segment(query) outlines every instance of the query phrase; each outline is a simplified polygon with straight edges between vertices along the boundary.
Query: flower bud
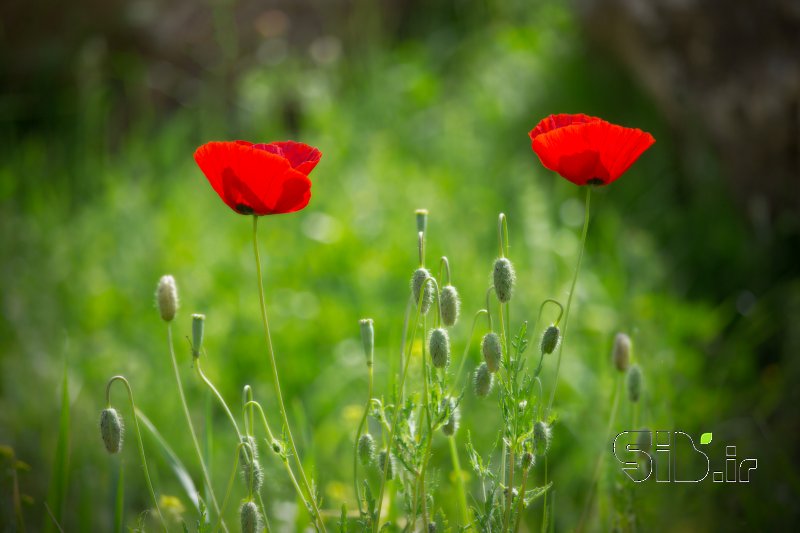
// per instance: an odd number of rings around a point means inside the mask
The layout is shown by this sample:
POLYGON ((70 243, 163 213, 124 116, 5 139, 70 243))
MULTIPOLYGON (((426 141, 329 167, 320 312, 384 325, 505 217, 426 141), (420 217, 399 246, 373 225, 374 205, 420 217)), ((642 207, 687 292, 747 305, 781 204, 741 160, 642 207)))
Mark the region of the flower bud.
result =
POLYGON ((365 433, 359 438, 357 452, 361 464, 366 467, 374 461, 374 440, 370 433, 365 433))
POLYGON ((263 482, 264 473, 259 461, 255 459, 250 463, 242 466, 242 475, 246 488, 254 494, 260 492, 263 482))
POLYGON ((552 433, 550 426, 542 420, 535 423, 533 430, 534 442, 535 449, 537 454, 542 456, 546 454, 549 449, 551 443, 552 433))
POLYGON ((101 415, 100 424, 101 434, 105 447, 110 454, 116 454, 121 450, 124 430, 122 419, 116 410, 112 408, 107 408, 102 411, 101 415))
POLYGON ((491 391, 493 384, 493 375, 489 370, 487 365, 484 361, 476 370, 474 374, 473 385, 476 396, 481 397, 486 397, 491 391))
POLYGON ((631 340, 627 334, 623 333, 618 333, 615 337, 612 353, 612 357, 614 364, 618 371, 625 372, 628 368, 630 362, 631 340))
POLYGON ((240 447, 240 454, 239 462, 244 467, 250 466, 255 459, 257 461, 258 455, 256 439, 252 436, 243 436, 242 442, 247 444, 250 446, 244 445, 240 447))
POLYGON ((388 456, 388 467, 386 477, 387 480, 393 479, 395 474, 394 455, 388 454, 386 450, 382 450, 378 455, 378 466, 381 472, 386 468, 387 458, 388 456))
POLYGON ((629 399, 632 402, 637 402, 641 395, 643 377, 641 369, 638 365, 634 364, 628 368, 627 372, 626 381, 629 399))
POLYGON ((429 349, 433 366, 437 368, 444 368, 449 364, 450 356, 450 351, 449 338, 447 332, 444 328, 437 328, 432 330, 429 339, 429 349))
POLYGON ((542 336, 540 346, 541 353, 546 354, 550 354, 554 352, 560 340, 560 331, 558 327, 554 325, 550 325, 545 331, 542 336))
POLYGON ((192 314, 192 353, 195 359, 199 357, 202 347, 204 332, 205 315, 201 314, 192 314))
POLYGON ((490 372, 493 373, 499 370, 502 353, 501 341, 498 335, 493 332, 489 332, 483 337, 481 347, 485 362, 490 372))
POLYGON ((169 322, 173 320, 178 308, 178 297, 176 284, 174 278, 170 275, 165 275, 160 278, 157 289, 157 301, 161 317, 164 321, 169 322))
POLYGON ((240 510, 241 528, 242 533, 260 533, 262 528, 261 523, 261 516, 255 503, 251 501, 247 501, 242 506, 240 510))
POLYGON ((459 317, 460 309, 460 301, 458 293, 455 287, 451 285, 447 285, 442 290, 440 295, 441 311, 441 319, 444 326, 451 327, 455 325, 459 317))
POLYGON ((442 407, 448 409, 450 414, 446 423, 442 427, 443 434, 449 437, 453 436, 458 429, 460 414, 455 401, 452 397, 442 399, 442 407))
POLYGON ((535 458, 534 454, 529 451, 527 451, 522 454, 520 461, 523 471, 527 471, 533 466, 535 462, 535 458))
POLYGON ((428 210, 424 209, 418 209, 415 213, 416 219, 417 233, 426 233, 428 214, 428 210))
POLYGON ((419 267, 414 273, 411 282, 412 292, 415 306, 419 304, 420 300, 420 294, 423 293, 420 309, 420 313, 423 315, 427 314, 433 302, 433 286, 429 272, 423 267, 419 267))
POLYGON ((366 363, 368 367, 372 367, 373 363, 374 347, 374 325, 372 319, 362 319, 360 322, 361 339, 366 359, 366 363))
POLYGON ((512 264, 508 258, 503 257, 497 259, 494 264, 493 275, 493 282, 496 295, 498 299, 501 303, 506 303, 511 299, 514 287, 516 277, 514 269, 512 264))

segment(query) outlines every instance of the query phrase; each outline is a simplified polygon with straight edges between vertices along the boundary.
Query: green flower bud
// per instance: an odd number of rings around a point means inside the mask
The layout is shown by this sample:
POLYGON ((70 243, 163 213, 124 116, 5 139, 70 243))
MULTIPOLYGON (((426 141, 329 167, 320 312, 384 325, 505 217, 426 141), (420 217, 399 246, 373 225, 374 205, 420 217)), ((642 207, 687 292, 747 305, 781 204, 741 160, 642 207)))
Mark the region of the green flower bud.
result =
POLYGON ((388 480, 393 479, 395 472, 395 460, 393 455, 388 454, 386 450, 379 451, 377 463, 379 468, 382 473, 385 467, 386 469, 387 458, 388 456, 388 468, 386 478, 388 480))
POLYGON ((121 450, 123 439, 124 428, 122 418, 114 408, 107 408, 102 411, 100 421, 101 436, 107 451, 111 454, 116 454, 121 450))
POLYGON ((357 452, 361 464, 366 467, 373 462, 375 449, 373 437, 369 433, 365 433, 359 438, 357 452))
POLYGON ((493 375, 489 370, 487 364, 484 362, 479 365, 474 374, 473 383, 475 395, 481 397, 486 397, 491 391, 493 384, 493 375))
POLYGON ((539 421, 535 423, 533 430, 534 442, 534 446, 537 454, 541 456, 545 455, 549 449, 552 437, 552 432, 550 426, 546 423, 542 421, 539 421))
POLYGON ((527 451, 522 454, 520 461, 521 466, 523 470, 529 470, 535 463, 535 458, 534 454, 529 451, 527 451))
POLYGON ((618 371, 624 372, 628 369, 630 361, 631 343, 630 337, 624 333, 618 333, 615 337, 612 353, 612 357, 614 364, 618 371))
POLYGON ((374 345, 374 325, 372 319, 362 319, 360 321, 361 339, 366 359, 366 363, 369 368, 373 365, 374 345))
POLYGON ((444 368, 449 364, 450 356, 450 351, 449 338, 446 330, 442 328, 437 328, 432 330, 429 339, 429 350, 433 366, 437 368, 444 368))
POLYGON ((159 311, 162 319, 167 322, 172 321, 178 309, 178 301, 177 288, 174 278, 170 275, 165 275, 160 278, 158 285, 156 294, 159 311))
POLYGON ((415 307, 420 301, 420 294, 423 292, 420 313, 423 315, 427 314, 433 302, 434 295, 433 292, 433 286, 430 275, 427 269, 421 267, 414 272, 412 277, 411 284, 415 307))
POLYGON ((481 347, 484 358, 489 371, 493 373, 498 371, 500 367, 500 363, 502 356, 502 348, 499 336, 493 332, 489 332, 483 337, 481 347))
POLYGON ((550 354, 554 352, 560 340, 560 331, 558 327, 554 325, 550 325, 545 331, 542 336, 540 346, 541 353, 546 354, 550 354))
POLYGON ((442 407, 448 409, 450 414, 446 423, 442 426, 442 430, 445 435, 449 437, 453 436, 458 428, 460 417, 459 411, 455 401, 452 397, 442 399, 442 407))
POLYGON ((261 516, 255 503, 251 501, 247 501, 242 506, 240 510, 241 528, 242 533, 260 533, 262 528, 261 521, 261 516))
POLYGON ((258 459, 257 440, 252 436, 244 436, 242 441, 250 445, 248 446, 241 446, 239 450, 240 454, 239 462, 244 467, 251 465, 253 461, 258 459))
POLYGON ((635 364, 628 368, 627 372, 626 381, 629 399, 632 402, 636 402, 640 399, 643 383, 643 377, 641 368, 635 364))
POLYGON ((458 293, 455 287, 451 285, 447 285, 442 290, 440 295, 441 311, 441 320, 445 327, 453 327, 459 318, 460 308, 460 301, 458 293))
POLYGON ((496 295, 500 302, 505 303, 511 299, 514 287, 516 277, 514 269, 512 264, 508 258, 503 257, 497 259, 494 264, 493 275, 493 282, 496 295))
POLYGON ((205 315, 201 314, 193 314, 192 317, 192 347, 191 347, 194 358, 198 358, 202 349, 204 330, 205 315))
POLYGON ((255 494, 260 492, 263 482, 264 474, 263 469, 258 460, 254 459, 251 463, 242 465, 242 471, 241 471, 244 482, 248 490, 255 494))

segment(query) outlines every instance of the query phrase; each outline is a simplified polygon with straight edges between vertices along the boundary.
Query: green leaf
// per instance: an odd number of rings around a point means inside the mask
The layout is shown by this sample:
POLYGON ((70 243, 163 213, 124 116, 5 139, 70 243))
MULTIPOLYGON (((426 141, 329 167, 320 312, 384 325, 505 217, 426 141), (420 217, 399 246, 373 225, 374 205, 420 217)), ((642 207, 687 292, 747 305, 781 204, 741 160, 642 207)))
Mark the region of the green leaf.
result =
POLYGON ((707 432, 702 434, 700 440, 700 444, 704 445, 709 444, 712 440, 712 434, 711 432, 707 432))

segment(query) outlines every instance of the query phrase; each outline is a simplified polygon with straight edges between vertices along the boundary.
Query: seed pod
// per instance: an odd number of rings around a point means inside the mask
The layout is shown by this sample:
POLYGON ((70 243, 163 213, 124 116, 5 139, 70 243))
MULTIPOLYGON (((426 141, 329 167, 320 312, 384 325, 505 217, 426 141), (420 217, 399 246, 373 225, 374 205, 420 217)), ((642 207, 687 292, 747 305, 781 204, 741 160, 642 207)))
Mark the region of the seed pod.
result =
POLYGON ((239 463, 244 467, 251 465, 253 461, 258 459, 257 443, 255 438, 252 436, 244 436, 242 442, 246 442, 250 446, 241 446, 239 450, 239 463))
POLYGON ((502 353, 502 348, 499 336, 493 332, 489 332, 483 337, 481 347, 484 358, 489 371, 493 373, 499 370, 502 353))
POLYGON ((369 368, 373 365, 374 343, 374 325, 372 319, 362 319, 360 322, 361 339, 366 359, 366 363, 369 368))
POLYGON ((437 368, 444 368, 449 364, 450 356, 450 351, 449 338, 447 332, 444 328, 437 328, 432 330, 429 339, 429 349, 433 366, 437 368))
POLYGON ((415 212, 417 231, 419 233, 425 233, 427 226, 428 210, 424 209, 419 209, 415 212))
POLYGON ((377 463, 379 468, 382 473, 385 467, 386 469, 387 456, 388 458, 388 466, 386 478, 388 480, 393 479, 395 474, 394 470, 395 468, 393 455, 388 454, 386 450, 379 451, 377 463))
POLYGON ((261 521, 261 517, 255 502, 249 501, 243 504, 240 510, 241 528, 242 533, 258 533, 262 530, 261 521))
POLYGON ((626 381, 629 399, 632 402, 637 402, 641 395, 643 377, 641 369, 638 365, 634 364, 628 368, 627 372, 626 381))
POLYGON ((167 322, 172 321, 178 309, 178 297, 176 284, 174 278, 170 275, 165 275, 160 278, 158 285, 156 295, 160 314, 162 319, 167 322))
POLYGON ((262 487, 264 474, 261 466, 258 460, 253 460, 252 463, 242 466, 242 475, 246 488, 254 494, 259 493, 262 487))
POLYGON ((542 420, 535 423, 533 430, 534 440, 534 446, 537 454, 541 456, 545 455, 549 449, 551 443, 552 433, 550 426, 542 420))
POLYGON ((374 440, 370 433, 365 433, 359 438, 357 450, 358 456, 361 463, 365 467, 371 464, 374 459, 374 440))
POLYGON ((529 451, 525 451, 522 455, 520 460, 521 466, 523 470, 529 470, 533 466, 535 462, 535 458, 534 454, 529 451))
POLYGON ((106 450, 111 454, 116 454, 121 450, 123 439, 124 428, 122 418, 114 408, 107 408, 102 411, 100 421, 101 434, 106 450))
POLYGON ((412 292, 415 307, 420 301, 420 293, 423 293, 420 312, 423 315, 427 314, 433 302, 433 286, 429 272, 423 267, 419 267, 414 273, 411 282, 412 292))
POLYGON ((511 299, 514 287, 516 277, 514 269, 512 264, 508 258, 503 257, 497 259, 494 264, 493 275, 493 282, 496 295, 498 299, 501 303, 506 303, 511 299))
POLYGON ((484 362, 479 365, 474 374, 473 385, 476 396, 481 397, 486 397, 491 391, 493 384, 493 375, 489 370, 487 364, 484 362))
POLYGON ((554 352, 560 340, 560 331, 558 327, 554 325, 550 325, 545 331, 542 336, 540 346, 541 353, 546 354, 550 354, 554 352))
POLYGON ((204 329, 205 315, 201 314, 192 314, 192 353, 194 358, 199 358, 202 347, 204 334, 204 329))
POLYGON ((641 450, 645 452, 649 452, 651 448, 652 441, 652 435, 650 430, 645 428, 646 429, 639 430, 637 437, 637 447, 641 450))
POLYGON ((443 434, 449 437, 453 436, 456 431, 457 431, 459 423, 460 415, 458 408, 455 401, 452 397, 442 399, 442 407, 445 408, 449 406, 450 415, 446 423, 442 427, 443 434))
POLYGON ((628 369, 630 361, 631 343, 630 337, 624 333, 618 333, 615 337, 612 353, 612 357, 614 364, 618 371, 624 372, 628 369))
POLYGON ((440 295, 441 309, 441 320, 445 327, 453 327, 459 318, 460 310, 460 301, 458 293, 455 287, 451 285, 447 285, 442 290, 440 295))

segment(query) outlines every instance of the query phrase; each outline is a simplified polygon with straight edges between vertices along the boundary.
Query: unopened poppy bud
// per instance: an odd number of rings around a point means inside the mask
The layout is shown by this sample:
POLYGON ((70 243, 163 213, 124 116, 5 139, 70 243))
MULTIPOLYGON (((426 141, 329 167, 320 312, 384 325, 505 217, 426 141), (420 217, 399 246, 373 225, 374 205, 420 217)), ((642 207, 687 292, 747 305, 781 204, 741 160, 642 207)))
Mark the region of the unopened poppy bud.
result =
POLYGON ((637 402, 641 395, 643 377, 641 369, 638 365, 634 364, 628 368, 626 379, 626 381, 629 399, 632 402, 637 402))
POLYGON ((447 332, 444 328, 437 328, 432 330, 429 339, 429 349, 433 366, 437 368, 444 368, 449 364, 450 352, 449 338, 447 332))
POLYGON ((527 451, 522 454, 520 462, 523 470, 528 470, 532 467, 535 462, 535 458, 534 454, 529 451, 527 451))
POLYGON ((451 397, 449 397, 442 400, 442 406, 449 409, 450 414, 446 423, 442 426, 442 430, 445 435, 449 437, 453 436, 458 428, 460 416, 455 400, 451 397))
POLYGON ((554 325, 550 325, 545 331, 542 336, 540 346, 541 353, 546 354, 550 354, 554 352, 560 340, 560 331, 558 327, 554 325))
POLYGON ((365 433, 359 438, 357 451, 360 462, 365 467, 372 463, 374 459, 374 440, 370 433, 365 433))
POLYGON ((422 299, 420 309, 420 313, 424 315, 428 312, 433 302, 433 287, 428 270, 421 267, 414 272, 411 282, 412 292, 415 305, 420 304, 420 295, 422 292, 422 299))
POLYGON ((447 285, 442 290, 440 295, 441 309, 441 319, 443 324, 448 327, 453 327, 459 318, 460 308, 460 301, 458 293, 455 287, 451 285, 447 285))
POLYGON ((119 452, 122 446, 124 426, 121 417, 115 409, 111 408, 102 410, 100 422, 101 435, 106 449, 110 454, 115 454, 119 452))
POLYGON ((275 454, 281 455, 283 452, 283 446, 280 441, 276 440, 273 440, 271 444, 272 449, 275 454))
POLYGON ((489 370, 487 365, 484 361, 475 371, 473 382, 474 390, 477 397, 486 397, 491 391, 493 384, 493 375, 489 370))
POLYGON ((366 360, 367 367, 372 367, 373 363, 374 347, 374 325, 372 319, 362 319, 360 322, 361 338, 366 360))
POLYGON ((639 430, 637 437, 637 447, 641 450, 645 452, 649 452, 651 448, 651 431, 648 429, 639 430))
POLYGON ((393 479, 395 473, 394 472, 395 465, 394 464, 394 457, 385 450, 382 450, 378 455, 378 467, 382 473, 386 467, 387 471, 386 478, 388 480, 393 479), (388 459, 388 468, 387 465, 387 457, 388 459))
POLYGON ((260 533, 262 528, 261 523, 261 517, 255 502, 249 501, 243 504, 240 510, 241 528, 242 533, 260 533))
POLYGON ((492 373, 496 372, 499 370, 502 353, 501 341, 498 335, 493 332, 489 332, 483 337, 481 347, 483 356, 488 369, 492 373))
POLYGON ((618 333, 615 337, 612 353, 612 356, 615 367, 621 372, 625 372, 628 368, 630 362, 631 340, 627 334, 623 333, 618 333))
POLYGON ((255 459, 253 461, 242 466, 242 476, 247 489, 253 493, 259 493, 262 486, 264 473, 259 461, 255 459))
POLYGON ((251 465, 253 461, 257 459, 258 455, 256 439, 252 436, 243 436, 242 442, 247 444, 240 447, 240 464, 244 467, 251 465))
POLYGON ((165 321, 169 322, 173 320, 178 308, 178 297, 176 284, 174 278, 170 275, 165 275, 160 278, 157 289, 157 301, 161 318, 165 321))
POLYGON ((424 209, 419 209, 415 211, 417 231, 419 233, 425 233, 427 226, 428 210, 424 209))
POLYGON ((503 257, 497 259, 494 264, 493 275, 493 283, 496 295, 500 302, 505 303, 511 299, 514 287, 516 277, 514 269, 512 264, 508 258, 503 257))
POLYGON ((542 420, 535 423, 533 430, 535 450, 538 455, 545 455, 549 449, 551 443, 552 433, 550 426, 542 420))
POLYGON ((201 314, 192 314, 192 353, 195 358, 199 358, 202 347, 204 332, 205 315, 201 314))

